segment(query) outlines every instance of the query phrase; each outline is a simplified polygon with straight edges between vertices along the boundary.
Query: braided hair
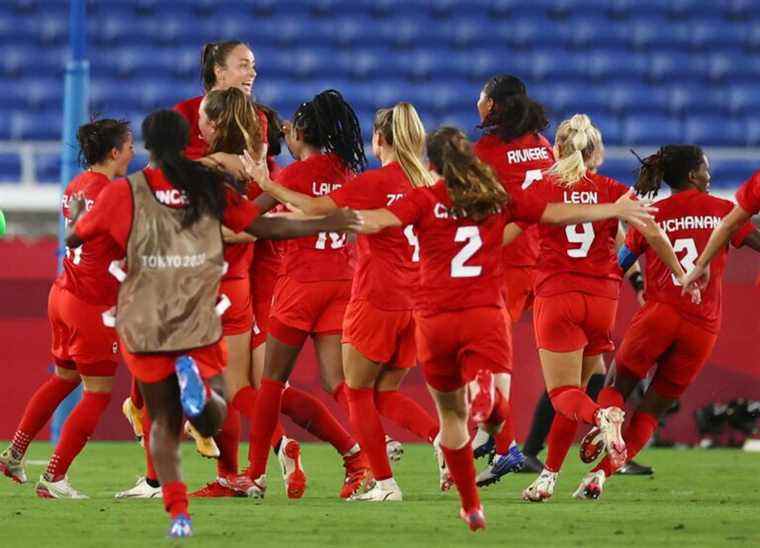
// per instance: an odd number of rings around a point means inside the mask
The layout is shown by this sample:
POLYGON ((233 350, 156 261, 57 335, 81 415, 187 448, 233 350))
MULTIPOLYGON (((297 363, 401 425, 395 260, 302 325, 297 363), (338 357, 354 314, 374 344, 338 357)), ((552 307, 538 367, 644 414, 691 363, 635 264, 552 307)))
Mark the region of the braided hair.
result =
POLYGON ((318 94, 310 101, 301 104, 293 117, 293 127, 302 132, 304 142, 315 147, 338 156, 348 168, 355 172, 359 172, 365 169, 367 165, 360 125, 357 116, 349 104, 337 90, 329 89, 318 94))
POLYGON ((523 81, 512 75, 503 74, 495 76, 488 80, 483 89, 484 95, 493 101, 493 107, 479 127, 487 133, 496 135, 504 141, 509 142, 523 135, 541 132, 548 126, 548 120, 543 106, 528 96, 526 87, 523 81))
POLYGON ((654 154, 642 159, 633 150, 641 165, 638 170, 637 179, 634 187, 638 195, 655 197, 658 193, 663 180, 670 187, 676 189, 682 189, 689 184, 690 173, 698 169, 704 160, 704 154, 701 148, 695 145, 677 145, 671 144, 662 147, 654 154))

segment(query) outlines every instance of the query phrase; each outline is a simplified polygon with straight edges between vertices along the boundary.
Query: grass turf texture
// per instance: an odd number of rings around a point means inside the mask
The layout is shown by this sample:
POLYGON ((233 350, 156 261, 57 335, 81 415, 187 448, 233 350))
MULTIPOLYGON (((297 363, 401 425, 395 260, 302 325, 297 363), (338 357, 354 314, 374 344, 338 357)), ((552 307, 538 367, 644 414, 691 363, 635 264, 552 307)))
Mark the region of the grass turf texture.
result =
MULTIPOLYGON (((338 499, 343 470, 335 452, 326 445, 306 444, 303 449, 304 466, 310 478, 306 494, 299 502, 287 500, 275 458, 270 458, 269 487, 265 501, 259 504, 250 499, 191 500, 195 537, 182 541, 188 546, 299 546, 437 546, 701 546, 760 545, 757 510, 760 506, 759 456, 731 450, 647 450, 640 460, 655 467, 655 477, 617 477, 608 483, 602 501, 575 501, 570 496, 586 469, 572 451, 552 499, 539 505, 520 501, 520 493, 535 477, 529 474, 510 475, 497 484, 482 490, 488 523, 487 531, 473 535, 457 517, 458 499, 453 491, 444 495, 437 491, 437 473, 430 447, 406 444, 403 460, 396 467, 396 476, 406 499, 401 503, 349 503, 338 499)), ((90 443, 69 472, 72 486, 93 498, 83 501, 37 499, 33 487, 44 466, 28 465, 29 484, 20 486, 0 477, 0 546, 68 547, 136 547, 171 544, 165 537, 168 521, 159 499, 116 501, 113 493, 132 486, 136 474, 141 474, 141 450, 135 443, 90 443)), ((197 456, 190 444, 183 444, 183 463, 186 480, 191 491, 213 478, 214 464, 197 456)), ((52 447, 46 443, 34 443, 29 452, 29 460, 47 460, 52 447)))

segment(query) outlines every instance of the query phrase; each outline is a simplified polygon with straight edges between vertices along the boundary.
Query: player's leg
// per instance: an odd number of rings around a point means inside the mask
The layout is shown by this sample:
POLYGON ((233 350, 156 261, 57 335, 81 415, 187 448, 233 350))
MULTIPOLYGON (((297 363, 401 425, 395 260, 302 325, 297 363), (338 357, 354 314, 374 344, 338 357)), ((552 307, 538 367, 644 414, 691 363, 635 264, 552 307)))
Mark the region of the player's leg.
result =
POLYGON ((411 368, 384 367, 376 381, 374 398, 376 406, 380 414, 428 443, 432 443, 439 431, 437 420, 430 415, 422 406, 413 399, 400 391, 401 384, 411 368))

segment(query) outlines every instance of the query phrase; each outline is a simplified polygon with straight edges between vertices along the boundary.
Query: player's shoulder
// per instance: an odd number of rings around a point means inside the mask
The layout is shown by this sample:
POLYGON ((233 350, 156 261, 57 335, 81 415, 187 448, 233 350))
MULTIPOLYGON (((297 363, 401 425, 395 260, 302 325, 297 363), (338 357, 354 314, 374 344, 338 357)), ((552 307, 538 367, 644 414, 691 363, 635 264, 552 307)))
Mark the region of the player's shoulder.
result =
POLYGON ((203 99, 203 96, 198 96, 187 99, 176 104, 172 109, 178 112, 187 118, 191 118, 197 113, 201 103, 203 99))
POLYGON ((101 173, 89 171, 84 171, 71 180, 67 186, 66 193, 70 194, 82 192, 90 199, 94 198, 109 182, 108 177, 101 173))

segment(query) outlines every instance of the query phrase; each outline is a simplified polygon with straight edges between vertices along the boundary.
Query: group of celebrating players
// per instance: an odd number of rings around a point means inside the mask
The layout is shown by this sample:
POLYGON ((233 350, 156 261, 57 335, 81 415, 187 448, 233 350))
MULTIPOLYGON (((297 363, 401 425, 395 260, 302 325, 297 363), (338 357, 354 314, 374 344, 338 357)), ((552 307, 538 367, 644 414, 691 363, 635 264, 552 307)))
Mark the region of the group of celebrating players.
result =
POLYGON ((81 382, 85 388, 35 489, 42 498, 85 498, 67 482, 67 469, 90 437, 109 402, 119 355, 134 376, 133 389, 123 409, 145 448, 147 472, 135 486, 116 497, 163 498, 173 538, 191 535, 188 496, 264 496, 270 448, 279 459, 288 498, 302 498, 307 487, 299 443, 284 433, 280 412, 337 450, 346 470, 339 496, 352 501, 401 501, 402 493, 389 464, 401 457, 402 447, 384 433, 381 415, 434 446, 441 490, 457 487, 461 501, 460 515, 472 531, 486 527, 478 490, 521 468, 525 459, 515 443, 510 406, 512 356, 511 327, 532 306, 536 342, 549 396, 557 412, 550 430, 545 468, 522 495, 528 501, 548 500, 580 422, 593 426, 580 445, 585 463, 607 454, 582 480, 575 497, 597 499, 606 480, 649 441, 660 417, 691 383, 712 352, 720 326, 722 277, 728 243, 760 250, 760 234, 748 220, 760 210, 760 174, 738 190, 737 204, 709 195, 709 160, 697 145, 667 145, 643 160, 633 189, 596 172, 604 160, 603 136, 586 115, 578 114, 558 125, 554 147, 540 134, 549 124, 543 109, 515 76, 501 75, 487 81, 477 102, 483 135, 473 146, 459 129, 444 126, 427 135, 414 106, 403 102, 376 112, 371 148, 382 167, 368 170, 360 126, 354 111, 338 91, 326 90, 300 106, 289 122, 251 99, 256 72, 254 55, 244 42, 230 41, 205 45, 202 57, 204 95, 150 114, 141 125, 150 165, 126 177, 134 152, 129 124, 108 118, 83 125, 77 134, 86 171, 71 181, 62 199, 62 212, 68 223, 63 269, 50 291, 49 309, 55 370, 30 399, 10 446, 0 456, 0 469, 19 484, 27 481, 24 463, 27 448, 60 403, 81 382), (593 401, 584 390, 590 375, 604 371, 603 353, 613 351, 612 332, 623 274, 639 271, 639 256, 645 255, 645 303, 634 317, 618 351, 614 379, 593 401), (313 338, 323 387, 350 416, 347 430, 315 396, 287 383, 307 337, 313 338), (200 453, 217 459, 217 479, 190 495, 181 478, 178 447, 184 431, 194 438, 200 453), (405 376, 419 362, 437 409, 436 418, 399 389, 405 376), (657 364, 646 394, 624 428, 624 401, 657 364), (238 461, 241 415, 250 421, 249 465, 241 473, 238 461), (284 140, 295 161, 283 169, 274 162, 284 140), (656 197, 663 181, 672 194, 653 205, 632 196, 656 197), (490 453, 490 464, 477 475, 473 454, 490 453), (473 449, 473 422, 487 441, 473 449))

